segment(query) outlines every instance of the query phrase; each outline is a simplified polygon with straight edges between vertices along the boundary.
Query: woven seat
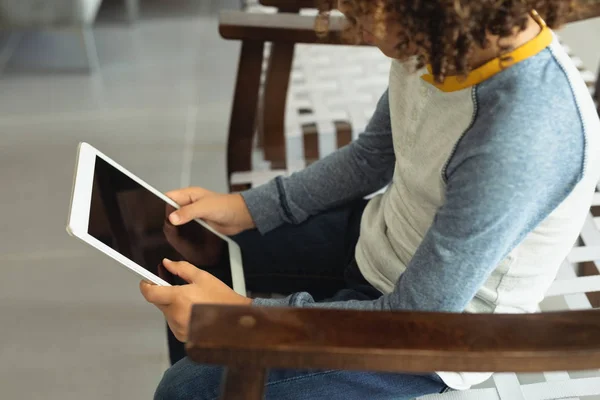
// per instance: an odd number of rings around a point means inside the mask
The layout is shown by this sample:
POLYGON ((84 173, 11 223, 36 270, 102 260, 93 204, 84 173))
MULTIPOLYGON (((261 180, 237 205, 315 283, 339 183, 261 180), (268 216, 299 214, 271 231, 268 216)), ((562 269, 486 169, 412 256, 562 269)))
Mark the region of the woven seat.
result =
MULTIPOLYGON (((375 109, 376 102, 387 87, 390 68, 390 60, 374 47, 329 45, 297 44, 294 50, 294 55, 287 94, 284 119, 285 155, 284 169, 264 158, 264 153, 259 145, 254 155, 252 170, 233 174, 231 178, 231 184, 243 186, 258 186, 279 175, 288 175, 327 155, 348 143, 364 130, 375 109)), ((581 59, 572 53, 569 47, 563 44, 568 53, 580 71, 591 93, 595 93, 597 76, 585 67, 581 59)), ((263 6, 257 1, 248 1, 247 12, 272 14, 278 12, 275 7, 263 6)), ((264 85, 268 69, 270 46, 265 47, 261 81, 264 85)), ((302 9, 298 14, 308 16, 316 16, 316 9, 302 9)), ((263 112, 267 114, 271 111, 267 109, 263 112)))

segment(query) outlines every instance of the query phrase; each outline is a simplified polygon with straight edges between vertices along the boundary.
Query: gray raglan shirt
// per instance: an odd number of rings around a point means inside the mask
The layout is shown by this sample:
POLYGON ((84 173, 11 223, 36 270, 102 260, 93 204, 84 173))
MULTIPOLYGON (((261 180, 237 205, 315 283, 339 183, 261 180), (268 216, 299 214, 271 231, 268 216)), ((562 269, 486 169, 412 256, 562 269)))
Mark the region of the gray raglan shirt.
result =
MULTIPOLYGON (((242 193, 260 233, 266 233, 285 223, 297 224, 316 214, 374 192, 389 184, 388 191, 371 199, 362 218, 360 239, 356 249, 356 261, 364 277, 384 295, 377 300, 330 303, 315 303, 309 293, 296 293, 285 299, 256 299, 254 304, 261 306, 321 307, 372 310, 411 310, 497 313, 534 312, 576 239, 587 215, 600 173, 600 122, 588 91, 577 70, 550 30, 546 28, 548 42, 523 61, 472 84, 467 81, 434 86, 422 76, 426 71, 411 73, 399 62, 393 60, 388 91, 383 95, 366 130, 357 140, 304 170, 242 193)), ((464 389, 487 378, 487 374, 439 373, 450 387, 464 389)))

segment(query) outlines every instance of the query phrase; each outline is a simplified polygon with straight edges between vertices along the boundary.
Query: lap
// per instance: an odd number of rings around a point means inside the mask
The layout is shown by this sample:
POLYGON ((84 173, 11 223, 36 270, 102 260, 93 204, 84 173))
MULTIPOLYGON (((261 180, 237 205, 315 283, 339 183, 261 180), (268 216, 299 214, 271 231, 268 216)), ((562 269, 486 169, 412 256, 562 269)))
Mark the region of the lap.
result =
MULTIPOLYGON (((273 370, 269 372, 265 390, 265 399, 289 400, 322 399, 334 400, 339 399, 348 400, 369 398, 371 400, 385 399, 402 400, 410 400, 424 395, 442 392, 446 387, 436 375, 415 375, 391 373, 309 370, 273 370)), ((155 400, 171 400, 186 399, 195 400, 218 399, 221 381, 224 371, 222 367, 195 364, 186 357, 169 369, 165 374, 155 394, 155 400)))
POLYGON ((233 238, 241 247, 247 287, 253 292, 269 292, 288 293, 307 291, 318 299, 329 296, 345 287, 344 274, 345 268, 353 258, 360 231, 360 221, 366 202, 361 200, 316 216, 299 225, 285 225, 263 236, 255 230, 243 233, 233 238))
MULTIPOLYGON (((351 273, 353 282, 363 278, 356 268, 347 271, 346 268, 353 258, 360 231, 360 221, 367 202, 361 199, 348 205, 319 214, 298 225, 285 225, 263 236, 256 230, 245 232, 232 238, 241 246, 246 286, 249 291, 257 293, 274 293, 287 294, 305 291, 309 292, 317 301, 332 297, 347 287, 347 274, 351 273)), ((185 356, 184 346, 173 335, 169 329, 167 331, 170 357, 172 365, 185 356)), ((231 280, 229 269, 224 267, 209 271, 229 285, 231 280)), ((377 291, 367 284, 357 290, 363 294, 362 300, 378 295, 377 291)))

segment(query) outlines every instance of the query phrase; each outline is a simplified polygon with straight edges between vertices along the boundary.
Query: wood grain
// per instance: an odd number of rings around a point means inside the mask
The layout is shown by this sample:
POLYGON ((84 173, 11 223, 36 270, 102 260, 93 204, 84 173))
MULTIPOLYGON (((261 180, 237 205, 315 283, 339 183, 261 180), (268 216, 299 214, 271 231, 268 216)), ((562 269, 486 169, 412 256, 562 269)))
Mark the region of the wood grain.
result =
POLYGON ((228 153, 227 157, 228 181, 233 173, 251 170, 251 159, 258 101, 260 80, 263 59, 264 43, 255 41, 243 41, 241 49, 234 97, 230 121, 228 137, 228 153))
POLYGON ((219 21, 219 31, 222 37, 229 40, 252 40, 268 42, 306 43, 313 44, 317 43, 336 44, 341 43, 340 33, 345 23, 345 19, 341 17, 332 17, 330 25, 331 31, 328 37, 324 39, 318 38, 314 30, 315 17, 303 16, 293 13, 265 14, 228 10, 220 12, 219 21))
MULTIPOLYGON (((224 38, 232 40, 255 40, 269 42, 275 42, 339 44, 343 43, 341 33, 346 23, 345 18, 340 16, 330 16, 330 31, 327 38, 318 38, 314 30, 315 18, 311 16, 307 16, 290 13, 266 14, 227 10, 220 13, 219 31, 224 38)), ((592 18, 600 17, 600 5, 586 7, 583 11, 573 14, 566 19, 568 23, 581 21, 592 18)))
POLYGON ((345 311, 341 310, 263 308, 255 307, 194 306, 192 314, 188 354, 197 362, 226 365, 241 365, 259 368, 319 368, 400 372, 460 371, 487 372, 533 372, 567 370, 583 370, 600 368, 600 312, 596 310, 586 311, 523 315, 504 315, 345 311), (253 320, 254 324, 241 324, 240 320, 253 320))
POLYGON ((337 131, 336 140, 337 148, 341 148, 351 143, 352 139, 352 126, 350 123, 343 121, 335 121, 336 129, 336 133, 337 131))
POLYGON ((266 73, 263 100, 263 107, 261 111, 262 125, 262 143, 265 160, 274 162, 284 169, 286 168, 285 123, 285 112, 287 101, 287 94, 289 85, 295 46, 293 43, 284 43, 276 42, 272 44, 266 73))

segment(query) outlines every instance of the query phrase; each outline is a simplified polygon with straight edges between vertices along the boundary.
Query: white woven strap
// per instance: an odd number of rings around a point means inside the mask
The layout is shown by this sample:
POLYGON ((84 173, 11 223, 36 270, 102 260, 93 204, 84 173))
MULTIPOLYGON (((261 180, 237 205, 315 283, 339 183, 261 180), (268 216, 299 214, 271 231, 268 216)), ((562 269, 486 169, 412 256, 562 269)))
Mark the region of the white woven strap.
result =
POLYGON ((587 218, 581 232, 581 237, 585 242, 586 246, 595 246, 600 245, 600 231, 597 226, 592 215, 590 213, 587 218))
MULTIPOLYGON (((547 382, 561 382, 568 381, 571 379, 569 374, 567 373, 569 372, 560 371, 558 372, 548 372, 544 373, 544 376, 547 382)), ((568 397, 570 398, 566 398, 563 400, 580 400, 579 397, 568 397)))
POLYGON ((465 391, 458 391, 421 397, 417 400, 518 400, 522 399, 529 400, 569 400, 584 396, 591 396, 600 395, 600 377, 576 379, 572 379, 565 381, 556 381, 546 382, 516 386, 511 374, 494 374, 494 380, 498 388, 476 389, 465 391), (516 396, 514 397, 500 397, 502 396, 516 396))
POLYGON ((600 245, 589 245, 591 246, 579 247, 574 248, 568 256, 568 261, 572 263, 576 263, 588 261, 593 260, 600 260, 600 245))
POLYGON ((597 291, 600 286, 600 275, 598 276, 577 277, 572 279, 556 281, 551 286, 546 295, 549 296, 565 295, 570 294, 592 292, 597 291))
POLYGON ((526 400, 521 390, 521 386, 519 381, 517 375, 513 373, 497 373, 493 375, 493 379, 496 385, 498 392, 499 398, 502 400, 526 400))
POLYGON ((600 377, 591 378, 573 379, 566 381, 545 382, 541 383, 526 385, 522 386, 522 391, 527 400, 565 400, 583 396, 587 396, 600 395, 600 377))
MULTIPOLYGON (((585 292, 571 292, 571 294, 565 294, 563 297, 569 310, 585 310, 591 308, 591 304, 585 292)), ((549 291, 550 292, 555 291, 554 287, 558 287, 557 292, 560 288, 560 282, 566 281, 569 282, 573 282, 579 279, 586 279, 584 278, 577 278, 574 265, 565 260, 559 270, 555 281, 549 291)), ((551 296, 549 293, 547 297, 551 296)))

